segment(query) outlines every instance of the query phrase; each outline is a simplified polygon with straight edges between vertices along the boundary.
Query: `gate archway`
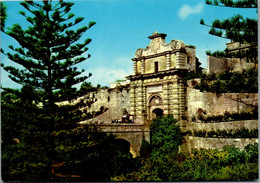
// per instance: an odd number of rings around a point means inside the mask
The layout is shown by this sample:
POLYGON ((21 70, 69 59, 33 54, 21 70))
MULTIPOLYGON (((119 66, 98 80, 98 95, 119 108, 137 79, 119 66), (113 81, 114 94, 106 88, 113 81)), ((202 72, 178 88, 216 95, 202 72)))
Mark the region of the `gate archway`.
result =
POLYGON ((153 110, 152 113, 152 119, 159 117, 162 117, 163 115, 163 110, 159 108, 157 108, 153 110))
POLYGON ((154 95, 150 97, 148 108, 149 114, 148 119, 151 120, 155 118, 163 116, 164 111, 163 110, 163 102, 162 98, 158 95, 154 95))

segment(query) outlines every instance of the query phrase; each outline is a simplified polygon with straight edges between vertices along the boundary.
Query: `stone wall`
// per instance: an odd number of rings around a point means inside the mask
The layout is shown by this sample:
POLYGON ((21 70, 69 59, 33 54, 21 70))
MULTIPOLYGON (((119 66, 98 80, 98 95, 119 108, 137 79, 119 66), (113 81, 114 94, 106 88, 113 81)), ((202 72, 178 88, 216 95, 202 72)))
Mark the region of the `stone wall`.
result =
POLYGON ((104 113, 96 117, 86 121, 84 122, 96 122, 111 123, 111 120, 120 119, 121 119, 125 110, 129 113, 130 111, 130 101, 129 86, 124 86, 124 87, 109 89, 98 89, 97 91, 91 92, 84 96, 77 99, 78 100, 84 100, 85 106, 81 108, 81 110, 87 113, 92 113, 97 112, 103 109, 107 109, 108 110, 104 113), (90 103, 90 105, 87 104, 90 103))
POLYGON ((207 56, 207 60, 208 64, 207 73, 222 73, 226 71, 227 71, 228 67, 227 63, 227 59, 214 57, 212 56, 207 56))
POLYGON ((197 118, 199 114, 202 114, 207 116, 218 115, 222 115, 226 112, 234 113, 247 112, 251 112, 254 108, 254 106, 258 106, 258 94, 254 93, 220 93, 200 92, 201 91, 190 87, 187 87, 187 100, 186 104, 187 110, 187 117, 190 122, 193 116, 197 118))
POLYGON ((245 128, 250 130, 254 129, 258 129, 258 120, 245 120, 241 121, 224 122, 214 123, 203 123, 187 122, 186 124, 186 128, 184 129, 192 131, 195 130, 203 130, 207 131, 216 130, 223 130, 238 129, 245 128))
POLYGON ((184 142, 182 146, 180 148, 181 151, 189 151, 189 152, 193 149, 198 149, 202 148, 209 149, 221 149, 226 146, 234 145, 239 148, 242 149, 247 145, 249 144, 258 143, 258 138, 207 138, 201 137, 185 136, 184 138, 184 142))
POLYGON ((231 58, 220 58, 212 56, 207 56, 207 60, 208 64, 207 72, 208 74, 212 73, 216 73, 216 74, 220 73, 224 73, 225 71, 236 72, 240 72, 245 69, 255 68, 255 64, 253 63, 247 63, 245 59, 231 58))

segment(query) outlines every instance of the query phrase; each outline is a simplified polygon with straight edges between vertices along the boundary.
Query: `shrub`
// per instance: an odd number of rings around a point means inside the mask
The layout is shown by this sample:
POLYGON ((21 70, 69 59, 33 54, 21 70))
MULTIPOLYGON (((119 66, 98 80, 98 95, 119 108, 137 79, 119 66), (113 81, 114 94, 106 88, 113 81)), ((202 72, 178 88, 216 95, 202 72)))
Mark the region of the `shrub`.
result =
POLYGON ((251 93, 257 93, 258 91, 258 71, 255 69, 248 69, 250 70, 245 70, 241 73, 237 72, 230 73, 228 72, 221 74, 218 75, 214 74, 210 74, 205 76, 203 75, 201 76, 202 80, 201 79, 201 84, 195 86, 196 89, 201 89, 199 90, 204 91, 218 93, 222 92, 225 93, 232 93, 230 92, 238 93, 242 92, 251 93), (208 81, 212 81, 215 80, 212 84, 208 81))
POLYGON ((148 157, 150 153, 150 145, 148 141, 144 140, 143 140, 141 144, 140 151, 140 156, 143 157, 148 157))
POLYGON ((205 137, 206 135, 206 131, 204 130, 197 130, 199 131, 195 130, 194 131, 194 136, 201 137, 205 137))
MULTIPOLYGON (((256 110, 254 110, 253 113, 249 113, 244 112, 240 113, 233 113, 225 112, 224 115, 215 115, 204 117, 203 115, 199 115, 198 118, 200 120, 205 123, 223 122, 226 121, 232 121, 247 120, 258 119, 258 111, 256 110)), ((194 117, 192 117, 192 121, 197 119, 194 117)))
POLYGON ((204 130, 194 130, 194 131, 193 135, 197 137, 213 137, 230 138, 258 138, 258 129, 254 129, 250 130, 245 128, 242 128, 233 130, 232 129, 228 130, 222 130, 218 129, 215 131, 216 130, 212 130, 207 132, 204 130))
POLYGON ((166 155, 171 153, 178 152, 179 145, 181 145, 182 139, 181 131, 179 127, 176 123, 178 123, 177 122, 176 118, 175 120, 172 115, 167 115, 169 116, 164 116, 161 118, 157 118, 153 120, 151 127, 151 145, 152 151, 151 156, 155 158, 161 157, 165 157, 166 155))
POLYGON ((221 150, 217 149, 196 149, 191 152, 172 154, 168 155, 167 161, 159 157, 153 160, 148 158, 139 165, 139 170, 120 175, 112 180, 121 181, 240 181, 242 180, 247 181, 254 180, 258 178, 258 144, 257 143, 253 144, 249 144, 242 150, 234 146, 227 146, 221 150))

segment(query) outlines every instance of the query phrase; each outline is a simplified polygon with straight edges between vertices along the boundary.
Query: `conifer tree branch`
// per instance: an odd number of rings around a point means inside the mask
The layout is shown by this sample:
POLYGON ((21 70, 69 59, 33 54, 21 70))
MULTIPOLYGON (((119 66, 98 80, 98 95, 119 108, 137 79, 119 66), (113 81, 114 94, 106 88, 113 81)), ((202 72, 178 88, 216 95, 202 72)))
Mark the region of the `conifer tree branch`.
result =
POLYGON ((206 0, 206 4, 209 5, 217 6, 221 7, 238 8, 257 8, 257 0, 213 0, 215 1, 210 0, 206 0))

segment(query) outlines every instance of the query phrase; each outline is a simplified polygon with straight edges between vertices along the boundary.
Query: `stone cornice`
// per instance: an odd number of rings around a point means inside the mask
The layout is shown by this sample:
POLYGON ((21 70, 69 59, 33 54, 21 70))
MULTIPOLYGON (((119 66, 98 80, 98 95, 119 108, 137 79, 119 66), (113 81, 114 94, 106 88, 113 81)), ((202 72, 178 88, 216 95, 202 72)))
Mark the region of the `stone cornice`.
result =
POLYGON ((157 72, 155 73, 144 74, 134 75, 127 76, 126 78, 132 81, 133 80, 145 79, 157 77, 171 75, 185 72, 188 70, 186 69, 172 69, 170 70, 157 72))
POLYGON ((151 55, 138 57, 139 58, 133 58, 130 60, 135 61, 140 61, 140 60, 153 58, 166 55, 168 54, 172 54, 178 52, 186 53, 186 51, 184 50, 173 50, 171 51, 167 51, 151 55))

